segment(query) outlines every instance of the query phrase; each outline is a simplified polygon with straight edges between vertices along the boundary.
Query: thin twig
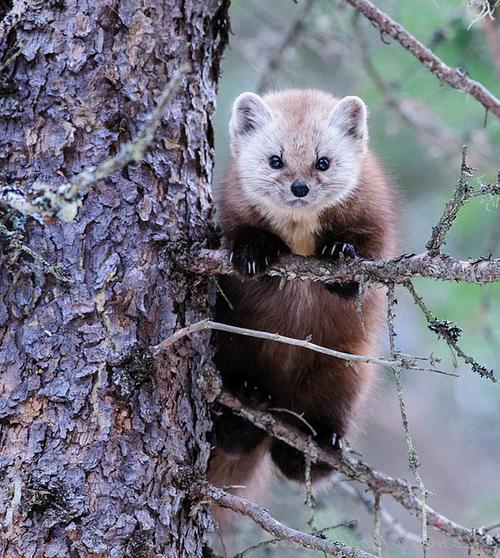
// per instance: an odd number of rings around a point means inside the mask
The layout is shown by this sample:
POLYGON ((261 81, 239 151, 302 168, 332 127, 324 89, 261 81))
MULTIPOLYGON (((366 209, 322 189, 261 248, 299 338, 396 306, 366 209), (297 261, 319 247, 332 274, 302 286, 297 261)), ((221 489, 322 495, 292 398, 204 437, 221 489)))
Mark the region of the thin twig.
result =
POLYGON ((373 542, 375 555, 379 558, 381 558, 382 554, 382 544, 380 524, 381 517, 380 514, 380 504, 381 497, 379 493, 374 493, 373 518, 373 542))
POLYGON ((491 21, 494 21, 494 17, 493 15, 495 10, 500 4, 499 0, 469 0, 469 5, 472 7, 480 7, 479 13, 470 23, 467 28, 469 30, 479 21, 483 19, 491 21))
MULTIPOLYGON (((401 369, 397 366, 392 367, 399 404, 401 417, 408 453, 409 466, 415 477, 420 492, 422 516, 422 541, 424 558, 426 557, 428 541, 426 511, 426 502, 427 492, 420 473, 420 465, 418 455, 414 447, 409 427, 409 423, 406 411, 401 380, 401 369)), ((387 322, 389 339, 389 343, 391 356, 396 355, 395 342, 396 335, 394 325, 395 314, 393 309, 397 302, 395 298, 394 289, 394 285, 389 285, 387 295, 387 322)))
POLYGON ((278 407, 270 407, 268 410, 272 412, 286 413, 292 415, 303 423, 309 430, 312 436, 315 437, 317 434, 316 430, 312 426, 305 418, 303 415, 289 409, 278 407))
MULTIPOLYGON (((255 551, 268 546, 280 543, 280 542, 285 543, 288 541, 278 538, 273 538, 255 544, 248 547, 234 555, 232 558, 243 558, 247 555, 255 551)), ((357 522, 356 520, 347 520, 336 524, 319 529, 315 533, 316 535, 321 536, 327 531, 339 528, 340 527, 352 528, 357 522)))
POLYGON ((301 33, 305 26, 305 21, 309 15, 314 4, 314 0, 305 0, 302 9, 283 36, 281 41, 277 47, 268 58, 266 63, 259 76, 256 89, 261 93, 268 89, 278 72, 280 67, 285 61, 287 52, 299 41, 301 33))
POLYGON ((477 197, 482 196, 496 196, 500 195, 500 184, 498 178, 497 181, 493 183, 486 184, 482 184, 478 189, 470 189, 468 193, 469 198, 477 197))
MULTIPOLYGON (((402 543, 421 544, 421 537, 414 533, 407 530, 396 520, 394 516, 389 513, 384 506, 380 503, 380 507, 379 511, 381 519, 386 527, 385 537, 390 540, 402 543)), ((346 482, 341 482, 338 485, 341 490, 357 501, 359 500, 366 508, 373 515, 375 503, 374 498, 375 492, 372 497, 366 490, 361 490, 353 487, 352 483, 346 482)))
POLYGON ((472 176, 471 169, 467 164, 466 156, 467 152, 465 144, 462 149, 461 167, 460 176, 452 199, 446 204, 442 215, 438 223, 433 227, 431 238, 426 245, 427 249, 432 256, 438 254, 445 241, 445 237, 457 216, 460 209, 470 197, 470 189, 468 183, 468 178, 472 176))
POLYGON ((428 48, 419 41, 402 26, 376 7, 370 0, 344 0, 370 21, 379 29, 382 34, 392 37, 411 53, 430 71, 441 81, 473 97, 498 118, 500 118, 500 101, 487 89, 480 83, 469 78, 463 70, 455 69, 448 66, 428 48))
POLYGON ((427 320, 429 329, 445 340, 450 348, 455 351, 457 355, 470 365, 472 370, 481 376, 496 382, 497 380, 492 370, 489 370, 463 351, 458 344, 462 331, 458 326, 447 320, 438 320, 426 305, 422 297, 418 295, 411 281, 407 281, 404 285, 427 320))
POLYGON ((421 517, 422 523, 422 541, 424 558, 427 556, 427 548, 429 540, 427 533, 427 517, 426 519, 427 508, 426 504, 427 492, 420 473, 420 464, 418 456, 413 444, 409 429, 409 422, 406 412, 404 398, 402 388, 400 369, 396 365, 393 369, 393 374, 400 408, 400 412, 408 451, 408 457, 409 465, 415 477, 420 494, 421 507, 422 513, 421 517))
MULTIPOLYGON (((246 406, 234 396, 226 392, 221 392, 217 399, 219 403, 232 410, 253 424, 306 455, 310 456, 313 462, 323 462, 353 480, 357 480, 374 492, 381 494, 389 494, 409 512, 418 517, 422 518, 422 500, 405 480, 391 477, 379 471, 372 469, 369 465, 354 457, 352 453, 344 451, 341 455, 332 450, 323 448, 313 443, 310 437, 292 426, 277 419, 267 412, 246 406)), ((496 552, 500 552, 500 541, 490 535, 463 526, 442 515, 426 504, 425 509, 426 523, 451 538, 460 541, 466 546, 474 544, 487 556, 494 556, 496 552)))
POLYGON ((397 365, 407 369, 414 370, 440 373, 441 374, 450 375, 450 373, 431 367, 428 368, 417 366, 411 360, 411 358, 397 356, 393 359, 388 360, 383 358, 352 354, 327 348, 313 343, 307 340, 296 339, 273 333, 239 327, 212 321, 208 319, 205 319, 189 325, 181 329, 157 345, 151 348, 151 354, 155 357, 179 340, 184 337, 200 331, 209 330, 217 330, 272 341, 294 346, 306 349, 340 359, 353 362, 360 362, 390 367, 397 365))
POLYGON ((265 547, 279 543, 283 539, 277 538, 272 538, 274 539, 269 539, 255 544, 248 547, 234 555, 233 558, 243 558, 249 554, 255 551, 265 547))
MULTIPOLYGON (((386 83, 381 72, 377 69, 372 57, 373 50, 366 39, 364 31, 360 23, 359 15, 356 11, 353 21, 353 28, 359 44, 362 64, 366 73, 381 95, 385 105, 398 114, 402 121, 414 128, 420 142, 431 155, 451 156, 455 157, 458 138, 457 131, 448 127, 439 119, 437 114, 420 101, 409 98, 400 98, 394 92, 398 89, 394 83, 386 83)), ((491 155, 492 149, 488 141, 475 141, 475 137, 469 139, 476 155, 486 157, 491 155)))
POLYGON ((311 471, 312 467, 312 461, 310 456, 305 456, 305 469, 304 473, 305 477, 305 486, 306 494, 305 505, 309 508, 310 512, 310 516, 307 523, 312 533, 317 534, 318 528, 316 521, 316 517, 315 513, 316 505, 315 498, 313 492, 311 471))

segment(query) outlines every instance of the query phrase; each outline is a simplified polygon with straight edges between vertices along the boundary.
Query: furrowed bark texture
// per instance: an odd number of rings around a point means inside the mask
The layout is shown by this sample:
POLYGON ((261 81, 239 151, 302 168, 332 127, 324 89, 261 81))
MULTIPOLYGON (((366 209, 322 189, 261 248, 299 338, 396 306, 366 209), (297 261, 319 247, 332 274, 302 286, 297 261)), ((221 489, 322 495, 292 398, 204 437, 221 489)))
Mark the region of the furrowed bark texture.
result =
POLYGON ((0 180, 27 190, 36 178, 56 184, 116 153, 118 146, 136 135, 165 83, 183 61, 192 67, 167 110, 154 143, 143 162, 133 164, 91 187, 75 221, 28 222, 23 241, 50 262, 63 264, 72 282, 67 287, 39 271, 23 254, 9 251, 0 255, 1 272, 0 285, 0 508, 1 532, 0 555, 10 557, 201 557, 204 534, 209 520, 203 506, 191 510, 183 492, 170 483, 173 464, 185 463, 204 473, 210 451, 205 435, 211 424, 200 379, 208 356, 202 340, 187 340, 169 351, 155 368, 145 356, 146 350, 181 326, 207 315, 206 284, 198 277, 195 284, 175 267, 164 248, 172 243, 204 242, 210 215, 209 185, 212 171, 212 115, 220 61, 227 34, 227 0, 157 0, 58 0, 28 3, 22 16, 0 34, 1 60, 5 60, 17 47, 20 51, 3 74, 9 85, 0 98, 0 180))

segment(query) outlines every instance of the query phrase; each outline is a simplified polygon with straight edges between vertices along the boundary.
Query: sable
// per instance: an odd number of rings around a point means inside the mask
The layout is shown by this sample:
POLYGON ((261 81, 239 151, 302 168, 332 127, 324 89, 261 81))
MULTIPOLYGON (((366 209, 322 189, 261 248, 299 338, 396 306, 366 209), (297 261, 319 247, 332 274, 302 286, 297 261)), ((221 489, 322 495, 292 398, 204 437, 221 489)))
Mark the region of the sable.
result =
MULTIPOLYGON (((319 258, 324 263, 355 260, 359 258, 381 259, 392 257, 395 249, 395 193, 378 160, 368 147, 367 110, 362 100, 351 96, 340 100, 324 92, 313 90, 289 90, 260 97, 252 93, 245 93, 236 99, 230 124, 231 162, 220 192, 220 223, 224 236, 224 247, 231 252, 230 258, 241 277, 225 276, 220 278, 221 294, 216 304, 216 321, 236 327, 275 332, 288 338, 309 339, 317 345, 354 354, 374 355, 379 322, 384 313, 384 300, 380 288, 367 288, 360 303, 355 304, 359 286, 356 281, 327 285, 311 281, 283 282, 265 274, 290 254, 319 258)), ((372 381, 373 364, 350 363, 302 348, 234 334, 230 331, 215 333, 217 347, 215 359, 225 388, 246 402, 264 408, 283 409, 279 416, 289 424, 309 433, 312 429, 319 446, 342 450, 344 437, 352 431, 372 381)), ((302 454, 281 441, 273 439, 244 419, 222 408, 216 417, 213 442, 215 447, 209 469, 210 482, 217 485, 250 485, 260 475, 268 453, 281 472, 290 479, 304 481, 305 460, 302 454)), ((330 473, 331 467, 323 462, 312 465, 311 476, 314 481, 330 473)))

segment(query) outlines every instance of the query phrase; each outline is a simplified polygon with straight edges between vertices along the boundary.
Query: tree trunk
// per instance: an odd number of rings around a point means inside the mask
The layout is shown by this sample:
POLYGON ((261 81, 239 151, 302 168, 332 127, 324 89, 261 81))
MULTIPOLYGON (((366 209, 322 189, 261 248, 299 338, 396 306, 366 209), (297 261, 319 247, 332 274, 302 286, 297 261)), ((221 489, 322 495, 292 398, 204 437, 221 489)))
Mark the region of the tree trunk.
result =
MULTIPOLYGON (((167 109, 155 141, 144 160, 92 185, 75 220, 66 223, 54 218, 44 224, 31 219, 24 224, 24 242, 51 263, 62 263, 72 282, 64 286, 23 254, 2 247, 0 289, 0 421, 0 512, 3 516, 0 555, 7 557, 200 557, 209 520, 205 506, 192 507, 172 480, 176 465, 187 464, 204 474, 210 452, 206 436, 210 422, 203 381, 211 357, 206 336, 177 344, 159 361, 153 363, 148 356, 148 348, 187 323, 208 315, 207 284, 176 270, 175 259, 194 242, 206 243, 211 207, 209 191, 212 169, 212 116, 221 55, 227 38, 227 0, 93 0, 53 0, 45 2, 17 0, 0 26, 0 116, 0 182, 28 191, 36 179, 57 185, 87 167, 105 160, 141 129, 160 92, 180 63, 187 62, 191 69, 167 109)), ((24 221, 4 211, 3 224, 19 227, 24 221)))

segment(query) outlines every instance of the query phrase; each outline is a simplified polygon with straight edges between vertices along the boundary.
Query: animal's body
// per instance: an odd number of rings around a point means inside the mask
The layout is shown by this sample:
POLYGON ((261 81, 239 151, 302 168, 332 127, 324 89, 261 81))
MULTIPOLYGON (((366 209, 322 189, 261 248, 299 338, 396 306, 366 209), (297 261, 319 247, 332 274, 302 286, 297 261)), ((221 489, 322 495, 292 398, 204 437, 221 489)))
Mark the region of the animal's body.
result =
MULTIPOLYGON (((301 339, 309 338, 318 345, 356 354, 370 354, 374 352, 380 318, 384 316, 384 292, 371 286, 363 296, 361 313, 356 308, 357 284, 330 285, 295 280, 280 284, 280 280, 262 275, 265 268, 286 253, 334 259, 356 257, 376 259, 392 256, 395 243, 394 206, 395 195, 375 155, 369 150, 365 105, 358 97, 349 97, 339 100, 325 92, 313 90, 288 90, 259 97, 248 92, 235 101, 231 123, 231 162, 220 192, 220 221, 226 245, 233 252, 233 262, 245 276, 221 278, 220 283, 226 297, 219 297, 215 319, 226 323, 301 339)), ((312 425, 318 444, 341 449, 344 437, 350 433, 372 381, 373 371, 370 365, 346 362, 303 349, 270 341, 228 334, 217 334, 216 363, 221 373, 224 387, 245 401, 265 407, 291 410, 279 412, 279 418, 307 432, 312 425)), ((280 441, 270 439, 264 432, 224 409, 216 420, 214 442, 215 448, 208 475, 218 484, 250 484, 267 453, 287 478, 304 481, 304 460, 301 454, 280 441)), ((326 466, 318 465, 313 468, 313 480, 329 472, 326 466)))

